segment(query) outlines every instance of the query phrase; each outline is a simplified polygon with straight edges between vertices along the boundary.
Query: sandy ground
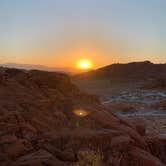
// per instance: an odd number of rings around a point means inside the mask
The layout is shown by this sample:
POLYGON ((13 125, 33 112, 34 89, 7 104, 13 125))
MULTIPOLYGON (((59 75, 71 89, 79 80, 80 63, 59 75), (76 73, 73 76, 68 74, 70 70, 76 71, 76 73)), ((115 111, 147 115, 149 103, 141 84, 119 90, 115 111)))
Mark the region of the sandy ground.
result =
POLYGON ((123 91, 119 94, 115 96, 110 95, 110 99, 106 101, 102 102, 106 105, 109 106, 109 104, 116 102, 125 102, 130 104, 135 107, 135 110, 133 111, 115 111, 114 113, 128 120, 136 120, 141 122, 143 119, 146 125, 146 130, 147 134, 156 135, 156 134, 165 135, 166 137, 166 110, 163 109, 159 107, 155 108, 153 106, 161 101, 166 99, 166 91, 154 90, 142 90, 138 89, 134 91, 126 90, 128 91, 123 91))
POLYGON ((119 116, 120 116, 129 121, 138 121, 138 123, 144 121, 144 122, 146 126, 146 133, 152 135, 162 135, 166 136, 166 110, 159 108, 154 108, 154 105, 158 103, 163 100, 166 100, 166 90, 143 90, 139 88, 142 84, 130 83, 112 83, 108 80, 105 80, 91 81, 82 80, 80 81, 75 82, 79 87, 89 93, 91 93, 99 96, 101 100, 107 107, 112 107, 110 106, 114 103, 126 103, 132 105, 132 108, 134 105, 134 111, 122 111, 118 110, 113 112, 119 116))

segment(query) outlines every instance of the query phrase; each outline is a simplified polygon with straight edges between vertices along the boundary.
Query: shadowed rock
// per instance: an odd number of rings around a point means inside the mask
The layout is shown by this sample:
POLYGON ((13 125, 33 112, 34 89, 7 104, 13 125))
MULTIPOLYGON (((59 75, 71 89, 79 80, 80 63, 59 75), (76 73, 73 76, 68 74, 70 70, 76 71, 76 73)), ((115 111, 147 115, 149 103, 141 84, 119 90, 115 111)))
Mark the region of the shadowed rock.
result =
MULTIPOLYGON (((1 165, 26 166, 49 165, 53 166, 70 165, 74 165, 78 163, 80 159, 80 153, 86 149, 92 156, 92 160, 96 157, 100 157, 102 165, 107 165, 112 162, 113 166, 118 164, 124 166, 140 165, 143 166, 157 166, 162 165, 160 160, 155 157, 153 156, 149 145, 144 137, 137 132, 136 127, 119 118, 112 113, 110 109, 104 107, 96 96, 86 94, 82 92, 73 84, 68 76, 64 74, 38 71, 28 71, 13 69, 1 68, 0 71, 0 157, 1 165), (75 109, 87 111, 87 116, 84 117, 74 113, 75 109), (97 151, 101 151, 102 157, 98 155, 97 151)), ((161 161, 165 161, 161 157, 161 161)), ((84 157, 87 161, 87 157, 84 157)))

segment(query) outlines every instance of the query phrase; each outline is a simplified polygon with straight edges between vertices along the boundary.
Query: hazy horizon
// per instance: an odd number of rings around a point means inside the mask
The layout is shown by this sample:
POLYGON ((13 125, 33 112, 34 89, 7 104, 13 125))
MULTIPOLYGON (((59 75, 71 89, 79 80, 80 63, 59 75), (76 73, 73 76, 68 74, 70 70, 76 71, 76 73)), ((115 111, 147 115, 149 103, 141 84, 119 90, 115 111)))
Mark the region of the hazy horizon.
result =
POLYGON ((165 44, 166 38, 166 9, 166 1, 164 0, 139 1, 135 0, 90 0, 81 1, 81 0, 60 1, 56 0, 38 1, 30 0, 26 1, 18 0, 2 0, 0 3, 1 16, 0 39, 0 63, 12 63, 40 65, 51 67, 70 67, 74 68, 77 61, 82 58, 90 59, 93 63, 95 68, 115 63, 125 63, 135 61, 143 61, 148 60, 154 63, 166 63, 166 58, 165 54, 166 52, 165 44))

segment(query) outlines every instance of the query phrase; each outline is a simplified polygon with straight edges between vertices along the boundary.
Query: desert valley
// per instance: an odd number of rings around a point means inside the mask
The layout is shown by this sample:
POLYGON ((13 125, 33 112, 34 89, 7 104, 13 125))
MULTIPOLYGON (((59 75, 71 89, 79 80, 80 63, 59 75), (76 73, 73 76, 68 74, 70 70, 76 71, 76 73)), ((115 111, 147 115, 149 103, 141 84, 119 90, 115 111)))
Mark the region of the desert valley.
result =
POLYGON ((166 85, 165 78, 166 64, 153 64, 149 62, 137 62, 139 63, 120 64, 116 64, 92 71, 72 76, 67 75, 63 73, 32 70, 11 69, 2 67, 0 69, 0 162, 2 166, 62 166, 106 166, 164 166, 166 162, 165 158, 166 154, 166 85), (160 71, 161 75, 157 72, 160 71))
POLYGON ((166 0, 0 0, 0 166, 166 166, 166 46, 166 0))

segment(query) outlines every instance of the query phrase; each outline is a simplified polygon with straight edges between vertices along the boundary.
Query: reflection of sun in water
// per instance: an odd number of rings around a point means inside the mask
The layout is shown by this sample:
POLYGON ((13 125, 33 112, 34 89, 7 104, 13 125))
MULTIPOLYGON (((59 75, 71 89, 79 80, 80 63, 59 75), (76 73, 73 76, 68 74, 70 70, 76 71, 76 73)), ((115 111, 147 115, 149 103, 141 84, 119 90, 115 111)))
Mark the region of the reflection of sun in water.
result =
POLYGON ((90 60, 86 59, 82 59, 78 61, 77 64, 77 68, 84 70, 87 70, 92 68, 92 64, 90 60))

